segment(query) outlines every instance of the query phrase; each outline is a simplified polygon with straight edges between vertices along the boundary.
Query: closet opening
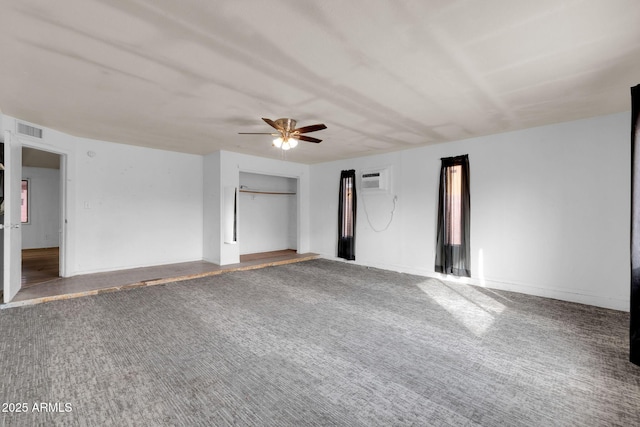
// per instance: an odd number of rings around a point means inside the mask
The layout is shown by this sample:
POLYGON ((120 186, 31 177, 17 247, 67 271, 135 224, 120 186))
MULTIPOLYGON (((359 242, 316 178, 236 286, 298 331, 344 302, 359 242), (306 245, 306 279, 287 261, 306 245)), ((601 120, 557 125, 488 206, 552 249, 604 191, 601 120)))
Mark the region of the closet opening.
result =
POLYGON ((286 177, 244 172, 239 173, 238 224, 238 239, 241 261, 246 261, 297 252, 298 232, 298 199, 297 195, 298 179, 286 177))

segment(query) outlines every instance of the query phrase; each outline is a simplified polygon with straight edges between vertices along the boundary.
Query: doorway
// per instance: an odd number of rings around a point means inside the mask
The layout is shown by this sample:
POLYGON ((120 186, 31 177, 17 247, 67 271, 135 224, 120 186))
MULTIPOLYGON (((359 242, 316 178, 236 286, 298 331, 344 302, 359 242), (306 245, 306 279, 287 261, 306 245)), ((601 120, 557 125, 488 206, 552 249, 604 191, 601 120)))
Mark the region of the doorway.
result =
POLYGON ((62 214, 61 167, 62 159, 60 154, 24 146, 22 146, 22 167, 21 206, 22 264, 21 287, 25 288, 48 282, 60 277, 62 214))

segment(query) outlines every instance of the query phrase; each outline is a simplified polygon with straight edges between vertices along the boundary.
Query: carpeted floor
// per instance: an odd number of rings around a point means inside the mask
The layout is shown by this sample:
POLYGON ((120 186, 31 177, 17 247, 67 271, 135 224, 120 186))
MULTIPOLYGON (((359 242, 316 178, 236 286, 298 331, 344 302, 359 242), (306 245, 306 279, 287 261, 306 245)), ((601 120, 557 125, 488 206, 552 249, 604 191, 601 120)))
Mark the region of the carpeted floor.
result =
POLYGON ((316 260, 258 270, 229 273, 214 277, 0 311, 1 425, 106 425, 129 426, 184 425, 220 426, 231 425, 292 426, 322 425, 361 426, 415 425, 420 426, 575 426, 640 425, 640 368, 628 363, 628 313, 456 284, 325 260, 316 260))

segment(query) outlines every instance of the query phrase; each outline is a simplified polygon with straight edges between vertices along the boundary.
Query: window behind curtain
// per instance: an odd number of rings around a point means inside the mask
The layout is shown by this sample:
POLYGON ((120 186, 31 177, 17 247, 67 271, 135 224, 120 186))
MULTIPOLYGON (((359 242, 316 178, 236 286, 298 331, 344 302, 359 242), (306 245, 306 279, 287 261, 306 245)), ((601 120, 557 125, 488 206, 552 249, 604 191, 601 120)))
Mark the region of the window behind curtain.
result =
POLYGON ((442 163, 440 177, 438 209, 437 240, 435 270, 442 273, 470 277, 470 247, 469 243, 470 225, 470 203, 469 180, 469 168, 468 155, 440 159, 442 163))
POLYGON ((22 180, 21 183, 21 223, 29 223, 30 221, 29 216, 30 212, 29 199, 30 201, 29 192, 30 190, 29 185, 29 180, 22 180))
POLYGON ((461 181, 462 169, 461 165, 454 165, 446 168, 446 180, 447 186, 446 191, 448 195, 445 199, 446 206, 445 209, 445 244, 454 245, 460 245, 462 242, 462 229, 461 222, 462 218, 461 205, 461 200, 462 196, 461 191, 461 181))
POLYGON ((338 238, 338 257, 350 260, 355 260, 355 235, 356 213, 356 203, 357 199, 356 195, 355 170, 347 170, 341 172, 339 195, 338 238))

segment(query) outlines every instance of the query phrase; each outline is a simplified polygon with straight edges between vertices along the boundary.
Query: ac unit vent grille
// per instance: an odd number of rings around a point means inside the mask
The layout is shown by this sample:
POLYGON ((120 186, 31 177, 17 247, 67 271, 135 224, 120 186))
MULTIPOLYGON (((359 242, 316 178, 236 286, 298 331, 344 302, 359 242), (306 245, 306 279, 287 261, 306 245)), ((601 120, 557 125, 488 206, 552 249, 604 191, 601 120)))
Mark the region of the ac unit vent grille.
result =
POLYGON ((28 136, 34 138, 42 139, 43 131, 41 128, 39 128, 25 124, 25 123, 18 122, 17 125, 17 132, 20 134, 28 136))
POLYGON ((362 187, 365 189, 379 189, 380 187, 380 181, 377 179, 373 180, 369 179, 371 180, 363 180, 362 183, 362 187))

